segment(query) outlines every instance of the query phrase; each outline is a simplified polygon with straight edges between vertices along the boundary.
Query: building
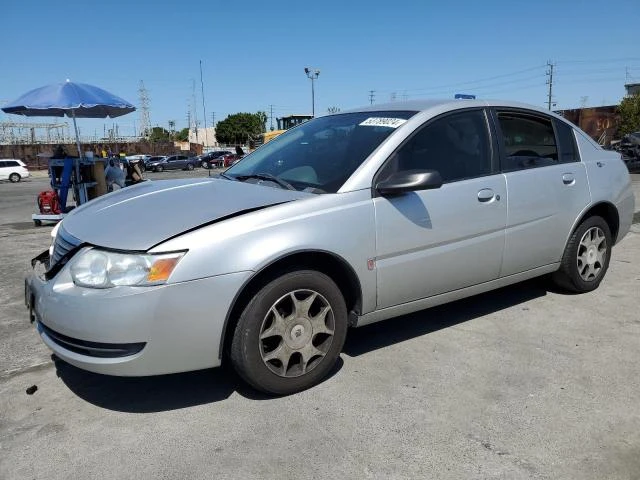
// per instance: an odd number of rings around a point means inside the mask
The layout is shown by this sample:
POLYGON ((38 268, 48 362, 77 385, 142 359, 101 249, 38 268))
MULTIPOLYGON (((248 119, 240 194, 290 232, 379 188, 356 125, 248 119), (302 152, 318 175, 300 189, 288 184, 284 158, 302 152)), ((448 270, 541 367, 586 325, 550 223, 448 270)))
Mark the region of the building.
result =
POLYGON ((189 143, 193 143, 203 145, 204 149, 219 146, 216 137, 216 132, 215 127, 209 127, 207 128, 198 128, 196 132, 196 129, 192 128, 189 131, 189 143))
POLYGON ((616 134, 620 122, 620 118, 617 109, 617 105, 574 109, 562 110, 556 112, 579 127, 600 144, 608 146, 616 134))
POLYGON ((630 84, 625 84, 625 87, 627 95, 631 95, 640 94, 640 83, 628 83, 630 84))

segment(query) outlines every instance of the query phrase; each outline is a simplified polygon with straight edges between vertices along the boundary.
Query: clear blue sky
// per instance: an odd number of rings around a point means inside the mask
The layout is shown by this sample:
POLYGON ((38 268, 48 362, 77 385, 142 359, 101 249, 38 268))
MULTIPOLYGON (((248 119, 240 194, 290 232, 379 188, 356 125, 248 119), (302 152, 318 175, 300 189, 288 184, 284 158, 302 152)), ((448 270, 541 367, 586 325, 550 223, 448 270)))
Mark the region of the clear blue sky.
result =
MULTIPOLYGON (((4 46, 0 59, 0 104, 13 100, 32 88, 69 79, 99 86, 139 105, 138 85, 142 79, 149 93, 151 123, 167 128, 168 120, 175 120, 177 129, 185 126, 194 80, 198 120, 203 124, 199 61, 203 62, 207 123, 210 127, 213 111, 217 122, 231 113, 274 109, 274 116, 311 112, 311 86, 303 71, 306 65, 322 70, 316 85, 316 113, 325 113, 330 105, 343 109, 369 103, 369 90, 375 90, 375 103, 406 98, 451 97, 455 92, 474 93, 480 97, 514 99, 539 105, 546 103, 546 61, 555 61, 554 96, 557 109, 617 103, 623 95, 625 79, 640 81, 640 11, 638 0, 582 1, 552 0, 414 1, 339 0, 228 1, 210 0, 174 1, 6 0, 2 6, 0 37, 4 46)), ((117 119, 122 133, 133 133, 134 122, 139 125, 139 111, 117 119)), ((80 120, 83 133, 89 135, 111 121, 80 120)), ((0 121, 19 121, 23 118, 0 113, 0 121)))

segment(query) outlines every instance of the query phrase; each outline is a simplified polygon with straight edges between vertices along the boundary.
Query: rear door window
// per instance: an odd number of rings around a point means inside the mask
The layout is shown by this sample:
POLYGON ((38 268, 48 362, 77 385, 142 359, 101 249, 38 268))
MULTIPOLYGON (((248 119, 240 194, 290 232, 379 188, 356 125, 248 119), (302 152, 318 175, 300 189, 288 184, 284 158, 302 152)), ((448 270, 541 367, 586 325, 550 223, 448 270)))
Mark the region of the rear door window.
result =
POLYGON ((502 171, 513 171, 559 164, 558 148, 551 118, 539 114, 511 111, 497 111, 497 117, 502 136, 503 161, 502 166, 502 171))

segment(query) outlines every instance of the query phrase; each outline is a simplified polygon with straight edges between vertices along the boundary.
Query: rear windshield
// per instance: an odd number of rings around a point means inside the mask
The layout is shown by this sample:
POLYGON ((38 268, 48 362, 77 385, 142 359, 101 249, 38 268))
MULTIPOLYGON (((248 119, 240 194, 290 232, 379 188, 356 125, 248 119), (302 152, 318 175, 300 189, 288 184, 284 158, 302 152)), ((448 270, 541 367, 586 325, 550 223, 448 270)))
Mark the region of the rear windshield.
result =
POLYGON ((304 190, 316 193, 335 193, 371 153, 399 127, 417 112, 413 111, 373 111, 339 114, 317 118, 291 129, 262 146, 225 172, 226 176, 245 181, 251 180, 250 175, 268 174, 286 182, 298 190, 304 190))

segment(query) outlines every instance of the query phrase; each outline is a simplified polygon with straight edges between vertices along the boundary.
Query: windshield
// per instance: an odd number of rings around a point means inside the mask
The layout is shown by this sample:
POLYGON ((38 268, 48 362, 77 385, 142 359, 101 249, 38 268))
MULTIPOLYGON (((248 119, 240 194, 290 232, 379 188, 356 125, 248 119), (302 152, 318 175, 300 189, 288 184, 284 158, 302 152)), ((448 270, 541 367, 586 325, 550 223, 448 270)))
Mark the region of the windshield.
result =
MULTIPOLYGON (((285 183, 270 182, 277 186, 289 184, 297 190, 304 190, 316 193, 335 193, 371 153, 398 127, 417 112, 411 111, 378 111, 341 114, 317 118, 285 132, 273 140, 262 146, 225 172, 224 176, 248 182, 252 176, 264 174, 275 177, 285 183)), ((271 181, 261 177, 260 182, 271 181)))

